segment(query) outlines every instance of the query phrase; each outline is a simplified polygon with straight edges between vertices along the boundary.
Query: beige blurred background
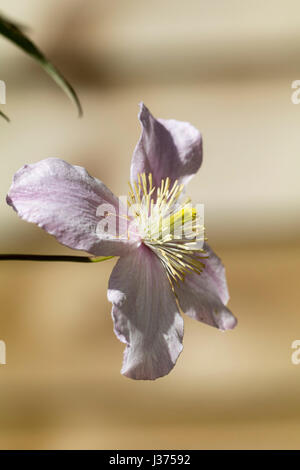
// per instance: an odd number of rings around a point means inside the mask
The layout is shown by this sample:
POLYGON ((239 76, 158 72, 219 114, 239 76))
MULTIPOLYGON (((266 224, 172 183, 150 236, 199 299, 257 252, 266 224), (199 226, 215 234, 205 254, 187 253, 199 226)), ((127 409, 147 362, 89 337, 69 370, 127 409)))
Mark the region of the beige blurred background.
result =
POLYGON ((300 448, 300 367, 291 363, 292 341, 300 338, 299 237, 300 106, 291 103, 291 82, 300 78, 300 5, 298 1, 168 0, 164 1, 118 0, 45 0, 1 1, 3 12, 29 27, 31 36, 70 80, 80 95, 84 110, 84 119, 77 119, 75 110, 62 93, 33 61, 0 37, 1 77, 7 83, 7 104, 1 108, 13 119, 10 124, 0 121, 1 148, 0 171, 1 193, 1 252, 74 254, 35 226, 22 222, 4 202, 14 172, 24 164, 54 155, 83 166, 106 183, 117 194, 126 194, 131 156, 140 132, 137 118, 138 104, 142 99, 156 116, 190 121, 203 132, 204 164, 188 189, 195 201, 205 203, 206 226, 209 242, 225 261, 231 296, 230 307, 240 320, 236 330, 223 334, 209 327, 185 318, 184 350, 174 370, 166 377, 153 382, 135 382, 120 375, 123 346, 114 336, 106 292, 109 275, 115 260, 92 266, 61 264, 3 262, 0 266, 0 338, 7 344, 7 365, 0 365, 0 449, 59 449, 63 448, 128 449, 300 448))

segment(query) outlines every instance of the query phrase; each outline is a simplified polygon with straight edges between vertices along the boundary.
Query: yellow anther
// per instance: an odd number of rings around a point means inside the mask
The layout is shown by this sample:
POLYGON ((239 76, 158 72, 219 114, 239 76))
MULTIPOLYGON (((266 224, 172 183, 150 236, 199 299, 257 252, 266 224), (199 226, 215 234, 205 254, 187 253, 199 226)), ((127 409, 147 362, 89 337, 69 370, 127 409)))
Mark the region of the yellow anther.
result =
POLYGON ((162 179, 159 187, 154 188, 152 174, 138 174, 137 182, 134 182, 133 186, 129 184, 128 206, 134 208, 133 215, 139 232, 143 241, 160 259, 166 270, 167 276, 174 291, 173 282, 183 281, 187 273, 192 272, 200 274, 205 266, 203 262, 204 257, 204 250, 198 248, 200 240, 204 241, 204 227, 197 223, 197 210, 191 206, 191 201, 189 197, 183 202, 177 203, 182 193, 183 185, 179 185, 177 179, 172 185, 169 177, 162 179))

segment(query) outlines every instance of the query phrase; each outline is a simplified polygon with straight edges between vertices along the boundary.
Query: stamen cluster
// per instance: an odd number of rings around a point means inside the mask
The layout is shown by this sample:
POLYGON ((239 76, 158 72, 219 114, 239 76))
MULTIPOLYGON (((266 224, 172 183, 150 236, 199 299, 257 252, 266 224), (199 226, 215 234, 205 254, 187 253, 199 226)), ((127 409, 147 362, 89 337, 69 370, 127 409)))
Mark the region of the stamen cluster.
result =
POLYGON ((187 272, 195 272, 200 275, 204 267, 203 260, 205 253, 202 248, 204 240, 204 227, 200 224, 196 208, 192 207, 190 198, 183 199, 183 186, 176 181, 172 184, 169 177, 161 181, 160 187, 153 186, 152 174, 138 174, 138 181, 130 186, 128 198, 129 214, 133 216, 143 243, 151 249, 159 258, 165 267, 170 283, 174 288, 174 282, 183 281, 187 272))

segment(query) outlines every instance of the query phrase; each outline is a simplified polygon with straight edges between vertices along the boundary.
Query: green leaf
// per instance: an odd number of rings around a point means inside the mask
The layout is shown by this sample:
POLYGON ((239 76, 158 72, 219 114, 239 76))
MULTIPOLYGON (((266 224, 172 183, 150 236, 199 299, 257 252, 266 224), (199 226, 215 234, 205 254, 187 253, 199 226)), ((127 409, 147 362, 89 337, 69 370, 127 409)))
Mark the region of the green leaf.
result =
POLYGON ((8 123, 10 121, 8 117, 0 110, 0 116, 3 117, 8 123))
MULTIPOLYGON (((58 70, 45 56, 25 34, 24 32, 24 28, 12 22, 0 14, 0 34, 2 35, 11 41, 25 52, 35 59, 50 76, 62 89, 75 104, 77 108, 80 117, 82 114, 82 108, 78 97, 75 91, 68 81, 66 80, 58 70)), ((0 112, 2 117, 4 113, 0 112)))

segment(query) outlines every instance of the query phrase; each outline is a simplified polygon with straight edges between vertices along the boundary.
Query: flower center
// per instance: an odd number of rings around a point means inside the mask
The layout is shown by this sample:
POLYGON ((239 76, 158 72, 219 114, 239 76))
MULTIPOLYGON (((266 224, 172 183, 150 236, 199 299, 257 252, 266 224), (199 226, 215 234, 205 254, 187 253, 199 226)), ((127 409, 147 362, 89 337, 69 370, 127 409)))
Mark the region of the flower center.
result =
POLYGON ((158 257, 164 266, 171 285, 174 291, 174 282, 184 281, 185 275, 189 272, 201 273, 204 267, 203 261, 205 257, 203 248, 204 238, 204 228, 200 221, 200 216, 196 208, 192 207, 190 198, 182 199, 183 185, 179 185, 177 180, 172 185, 169 177, 161 181, 160 187, 153 186, 152 174, 138 174, 138 180, 130 189, 128 197, 129 212, 133 217, 139 233, 144 244, 150 248, 158 257))

